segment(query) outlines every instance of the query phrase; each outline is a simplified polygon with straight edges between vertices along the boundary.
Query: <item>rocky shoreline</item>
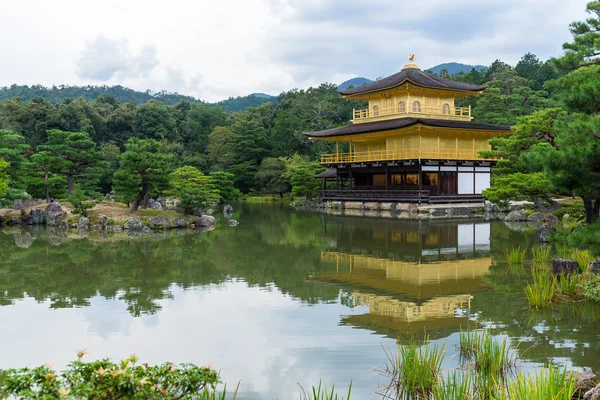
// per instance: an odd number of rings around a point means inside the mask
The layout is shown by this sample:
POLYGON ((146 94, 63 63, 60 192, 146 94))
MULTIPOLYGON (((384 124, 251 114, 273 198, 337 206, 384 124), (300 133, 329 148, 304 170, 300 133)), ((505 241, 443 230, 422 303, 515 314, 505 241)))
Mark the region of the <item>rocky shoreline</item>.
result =
POLYGON ((128 218, 123 222, 114 220, 104 215, 100 215, 96 220, 92 221, 87 217, 80 217, 75 223, 60 203, 54 202, 43 206, 33 206, 27 214, 25 208, 20 208, 20 216, 8 211, 0 216, 0 225, 13 226, 45 226, 63 230, 75 229, 79 231, 95 231, 116 232, 127 231, 145 233, 150 233, 155 230, 178 229, 194 229, 198 228, 213 229, 216 225, 216 220, 212 215, 186 216, 170 219, 162 215, 155 215, 145 222, 138 218, 128 218))

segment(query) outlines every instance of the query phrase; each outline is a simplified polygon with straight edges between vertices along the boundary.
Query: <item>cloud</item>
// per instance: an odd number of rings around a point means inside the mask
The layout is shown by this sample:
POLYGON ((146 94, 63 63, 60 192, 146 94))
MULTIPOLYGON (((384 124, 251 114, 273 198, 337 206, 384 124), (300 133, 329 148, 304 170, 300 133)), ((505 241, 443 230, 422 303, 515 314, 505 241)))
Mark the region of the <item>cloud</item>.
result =
POLYGON ((562 43, 570 38, 568 23, 584 16, 585 0, 566 3, 561 0, 505 0, 501 2, 466 0, 456 3, 443 0, 429 0, 410 4, 377 0, 366 2, 358 0, 270 0, 271 8, 282 19, 280 32, 272 37, 267 48, 274 62, 285 65, 291 72, 294 80, 313 84, 331 77, 363 75, 372 78, 397 72, 407 61, 407 54, 416 53, 419 65, 424 68, 451 61, 488 65, 497 58, 515 64, 525 52, 533 52, 543 59, 560 54, 562 43))
POLYGON ((133 55, 130 49, 128 40, 123 38, 117 40, 109 38, 102 34, 85 43, 87 45, 76 62, 76 72, 79 77, 85 79, 90 79, 98 81, 108 81, 114 77, 124 78, 149 76, 151 73, 159 64, 157 57, 157 50, 155 46, 148 45, 143 47, 138 55, 133 55))

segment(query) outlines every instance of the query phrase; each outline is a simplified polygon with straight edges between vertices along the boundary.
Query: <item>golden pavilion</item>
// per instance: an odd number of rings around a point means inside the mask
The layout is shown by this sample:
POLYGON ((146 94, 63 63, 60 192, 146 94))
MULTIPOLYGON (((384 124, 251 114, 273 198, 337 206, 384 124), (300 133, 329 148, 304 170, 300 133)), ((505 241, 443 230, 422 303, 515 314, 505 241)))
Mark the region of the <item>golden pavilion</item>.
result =
POLYGON ((368 109, 353 110, 353 119, 349 125, 327 130, 304 133, 311 140, 324 140, 336 143, 336 153, 321 155, 321 164, 329 169, 316 177, 323 179, 323 199, 346 201, 434 202, 482 202, 482 191, 490 186, 491 168, 496 161, 479 156, 479 151, 490 149, 489 139, 498 136, 512 134, 510 127, 472 122, 471 107, 456 107, 455 100, 483 93, 485 87, 442 78, 420 70, 411 55, 410 62, 398 73, 362 86, 338 91, 344 98, 368 101, 368 109), (327 181, 334 182, 327 191, 327 181), (347 152, 340 152, 340 147, 348 148, 347 152))

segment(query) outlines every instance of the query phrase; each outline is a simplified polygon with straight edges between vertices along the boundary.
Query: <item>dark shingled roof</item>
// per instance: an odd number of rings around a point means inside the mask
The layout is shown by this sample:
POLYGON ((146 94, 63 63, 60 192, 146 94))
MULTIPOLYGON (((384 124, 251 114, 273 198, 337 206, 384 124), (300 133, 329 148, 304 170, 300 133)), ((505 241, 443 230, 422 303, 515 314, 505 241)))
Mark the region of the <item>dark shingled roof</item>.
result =
POLYGON ((482 91, 486 87, 446 79, 424 72, 416 68, 406 68, 401 71, 393 75, 356 88, 341 90, 337 91, 342 95, 353 95, 382 90, 398 86, 408 81, 418 86, 449 90, 472 91, 482 91))
POLYGON ((333 168, 329 168, 324 171, 320 173, 315 175, 314 178, 318 178, 322 179, 333 178, 337 177, 337 169, 333 168))
POLYGON ((436 119, 411 118, 398 118, 367 123, 360 123, 352 124, 332 129, 321 131, 308 132, 303 134, 311 138, 320 138, 349 135, 359 134, 398 129, 412 126, 417 124, 421 124, 432 127, 451 128, 475 130, 487 130, 507 132, 511 131, 510 126, 486 124, 480 123, 476 123, 465 121, 440 120, 436 119))

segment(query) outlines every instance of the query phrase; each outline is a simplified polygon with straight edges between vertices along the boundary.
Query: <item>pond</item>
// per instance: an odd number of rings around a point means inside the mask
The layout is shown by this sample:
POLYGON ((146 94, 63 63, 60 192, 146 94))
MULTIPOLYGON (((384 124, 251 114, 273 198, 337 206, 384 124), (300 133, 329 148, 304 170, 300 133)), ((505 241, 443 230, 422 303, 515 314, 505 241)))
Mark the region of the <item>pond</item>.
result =
POLYGON ((527 368, 551 362, 579 369, 600 370, 599 311, 595 305, 566 303, 547 311, 530 311, 523 290, 530 275, 525 269, 506 269, 503 252, 506 247, 535 245, 534 231, 480 220, 436 221, 401 220, 333 215, 294 210, 282 204, 246 205, 234 211, 241 225, 231 228, 219 214, 217 230, 209 232, 167 232, 139 238, 103 237, 96 233, 67 239, 47 230, 4 229, 0 234, 0 369, 49 363, 59 368, 75 358, 76 349, 88 349, 86 359, 123 358, 135 352, 144 363, 189 362, 216 367, 230 388, 240 380, 245 399, 297 398, 302 388, 320 383, 343 388, 353 381, 353 398, 369 398, 387 379, 374 371, 386 363, 385 346, 394 347, 396 336, 405 340, 426 335, 434 342, 446 344, 445 368, 456 367, 459 331, 468 325, 493 326, 495 334, 519 343, 521 363, 527 368))

